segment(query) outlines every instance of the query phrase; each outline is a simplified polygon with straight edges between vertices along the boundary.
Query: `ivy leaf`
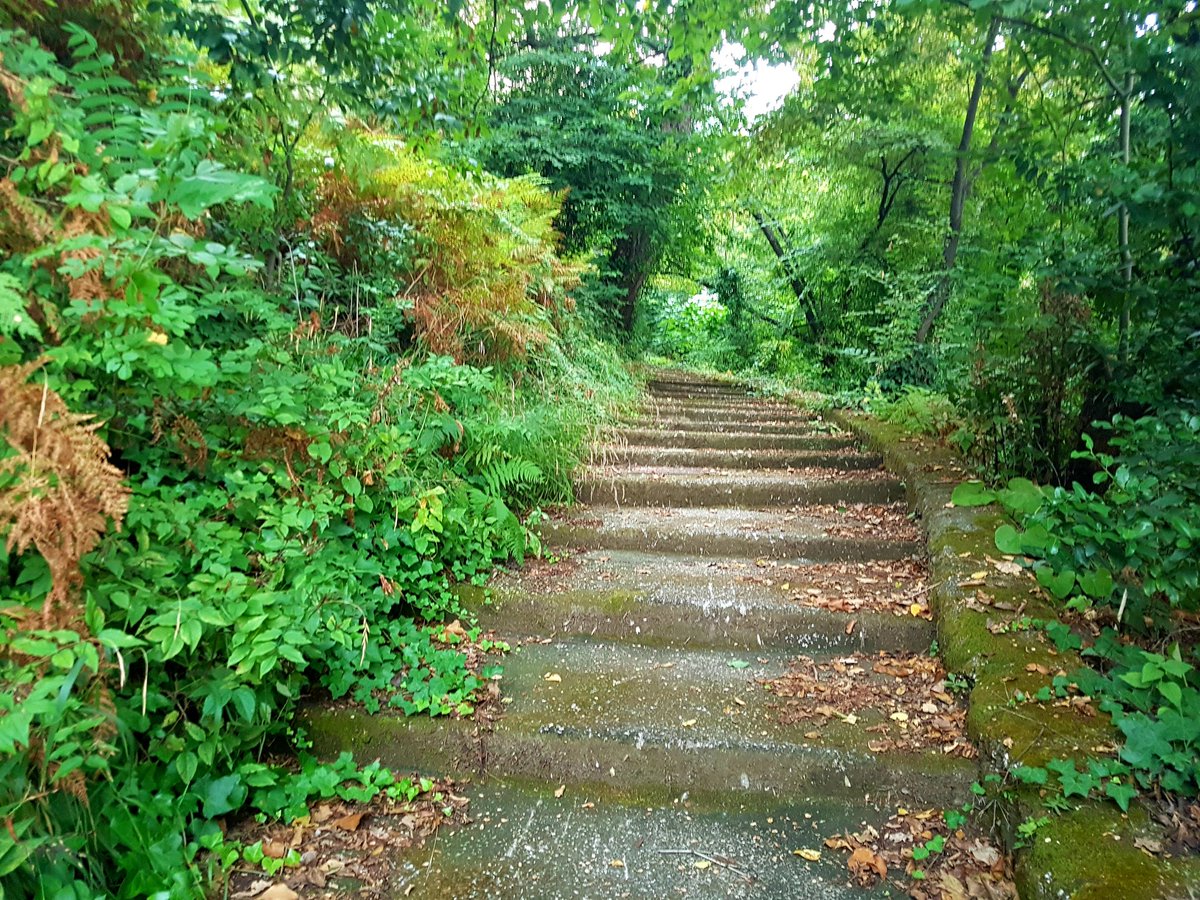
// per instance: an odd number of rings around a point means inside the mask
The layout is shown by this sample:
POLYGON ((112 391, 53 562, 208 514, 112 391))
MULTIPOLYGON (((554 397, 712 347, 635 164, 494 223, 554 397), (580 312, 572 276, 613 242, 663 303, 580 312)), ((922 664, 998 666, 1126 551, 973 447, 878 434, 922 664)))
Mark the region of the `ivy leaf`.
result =
POLYGON ((197 787, 203 804, 203 815, 207 818, 216 818, 226 814, 240 807, 247 797, 247 790, 238 774, 232 774, 221 778, 210 780, 197 787))
POLYGON ((1076 574, 1072 569, 1065 569, 1057 573, 1046 566, 1037 570, 1037 579, 1041 585, 1051 592, 1054 597, 1061 600, 1068 596, 1075 584, 1076 574))
POLYGON ((1136 788, 1131 784, 1124 784, 1116 780, 1106 783, 1104 791, 1105 795, 1114 801, 1123 812, 1127 812, 1131 801, 1138 793, 1136 788))

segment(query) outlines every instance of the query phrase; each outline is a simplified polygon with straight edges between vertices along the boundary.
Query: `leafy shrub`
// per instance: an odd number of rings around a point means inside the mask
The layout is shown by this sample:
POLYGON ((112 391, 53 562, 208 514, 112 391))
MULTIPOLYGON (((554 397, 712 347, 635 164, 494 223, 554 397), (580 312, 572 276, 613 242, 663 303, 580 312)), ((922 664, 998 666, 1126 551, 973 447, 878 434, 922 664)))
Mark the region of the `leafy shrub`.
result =
MULTIPOLYGON (((591 345, 576 359, 556 343, 570 309, 561 292, 572 269, 555 258, 548 221, 558 201, 533 182, 476 182, 445 170, 426 183, 422 163, 400 156, 375 185, 394 205, 348 213, 342 247, 315 228, 312 244, 285 254, 274 277, 256 280, 264 265, 238 250, 239 228, 275 202, 274 186, 221 160, 223 119, 192 68, 166 65, 151 95, 128 82, 86 32, 72 30, 73 62, 64 64, 20 32, 0 31, 0 129, 7 173, 0 181, 0 368, 5 401, 0 433, 0 656, 0 819, 0 874, 13 897, 102 888, 120 896, 195 896, 210 873, 201 851, 216 822, 283 781, 259 760, 265 749, 289 740, 292 714, 303 695, 319 690, 431 714, 466 713, 487 675, 468 671, 461 653, 435 644, 423 625, 458 609, 452 585, 537 547, 518 515, 525 505, 562 495, 587 432, 624 383, 591 345), (503 372, 406 347, 403 283, 429 311, 416 317, 423 345, 439 334, 464 356, 508 359, 503 372), (346 254, 344 242, 393 234, 391 249, 346 254), (600 370, 611 383, 586 403, 587 383, 600 370), (521 362, 519 350, 535 345, 546 362, 521 362), (437 310, 443 288, 460 306, 437 310)), ((302 181, 296 188, 319 200, 318 186, 302 181)))
POLYGON ((1068 477, 1071 457, 1088 422, 1099 415, 1107 376, 1105 363, 1097 348, 1088 305, 1078 297, 1055 291, 1043 284, 1034 309, 1015 301, 1005 307, 1003 319, 975 346, 965 378, 951 398, 965 418, 971 441, 966 448, 969 456, 993 476, 1020 475, 1043 481, 1061 482, 1068 477))
POLYGON ((1119 616, 1139 630, 1147 624, 1166 626, 1172 610, 1194 611, 1200 607, 1200 573, 1194 548, 1200 528, 1200 416, 1189 410, 1179 410, 1162 416, 1130 420, 1119 416, 1102 428, 1112 432, 1109 442, 1116 454, 1097 452, 1093 438, 1085 434, 1085 449, 1075 455, 1095 465, 1095 491, 1076 483, 1070 488, 1038 489, 1025 479, 1015 479, 1006 492, 979 494, 982 502, 997 496, 1022 517, 1023 531, 1006 526, 997 531, 996 544, 1003 552, 1035 556, 1038 580, 1060 600, 1075 596, 1072 605, 1104 604, 1116 608, 1119 616))

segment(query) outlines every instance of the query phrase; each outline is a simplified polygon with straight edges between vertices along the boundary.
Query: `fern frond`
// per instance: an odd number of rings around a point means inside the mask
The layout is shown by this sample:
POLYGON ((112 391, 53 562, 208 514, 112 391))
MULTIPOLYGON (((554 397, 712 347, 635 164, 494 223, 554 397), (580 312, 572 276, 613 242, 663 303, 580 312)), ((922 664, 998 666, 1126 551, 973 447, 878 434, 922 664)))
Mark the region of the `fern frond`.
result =
POLYGON ((7 549, 19 553, 33 546, 47 562, 54 582, 43 613, 48 621, 54 608, 66 602, 70 589, 80 581, 79 560, 94 547, 112 519, 118 529, 126 511, 129 494, 121 472, 109 462, 109 447, 95 433, 99 425, 90 416, 73 413, 48 385, 28 384, 29 376, 43 365, 44 360, 20 366, 0 367, 0 434, 10 451, 0 461, 0 535, 5 535, 7 549))

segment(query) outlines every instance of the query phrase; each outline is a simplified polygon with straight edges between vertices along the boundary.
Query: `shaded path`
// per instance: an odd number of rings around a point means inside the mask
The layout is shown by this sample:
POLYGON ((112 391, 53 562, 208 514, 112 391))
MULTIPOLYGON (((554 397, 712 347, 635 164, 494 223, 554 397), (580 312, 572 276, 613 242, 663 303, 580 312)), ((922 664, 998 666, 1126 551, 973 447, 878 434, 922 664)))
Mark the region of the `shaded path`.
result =
POLYGON ((646 405, 579 479, 580 506, 545 526, 542 536, 564 559, 498 579, 479 617, 517 647, 504 664, 505 715, 479 743, 466 725, 395 719, 358 736, 360 754, 378 755, 390 764, 466 774, 482 765, 491 778, 471 791, 474 826, 443 836, 416 856, 408 875, 420 896, 549 898, 627 896, 841 897, 861 895, 849 882, 846 855, 824 848, 819 860, 804 860, 792 851, 822 848, 826 837, 881 827, 898 807, 939 809, 964 802, 977 772, 972 752, 949 732, 954 703, 940 681, 922 713, 902 696, 918 680, 875 653, 922 654, 935 636, 920 601, 925 583, 918 530, 905 516, 900 485, 843 433, 810 414, 748 395, 736 386, 666 375, 651 383, 646 405), (930 731, 922 715, 948 730, 930 731))

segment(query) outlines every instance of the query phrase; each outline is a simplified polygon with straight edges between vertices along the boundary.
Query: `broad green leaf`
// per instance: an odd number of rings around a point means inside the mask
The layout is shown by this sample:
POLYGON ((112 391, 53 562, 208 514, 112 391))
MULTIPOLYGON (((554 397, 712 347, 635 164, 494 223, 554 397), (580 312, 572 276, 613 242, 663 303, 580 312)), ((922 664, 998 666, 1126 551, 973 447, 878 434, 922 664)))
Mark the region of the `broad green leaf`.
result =
POLYGON ((995 546, 1003 553, 1010 555, 1020 555, 1024 552, 1020 535, 1013 526, 1006 524, 997 528, 995 535, 995 546))
POLYGON ((966 507, 984 506, 993 503, 997 498, 997 494, 980 482, 972 481, 959 484, 952 493, 951 501, 955 506, 966 507))

